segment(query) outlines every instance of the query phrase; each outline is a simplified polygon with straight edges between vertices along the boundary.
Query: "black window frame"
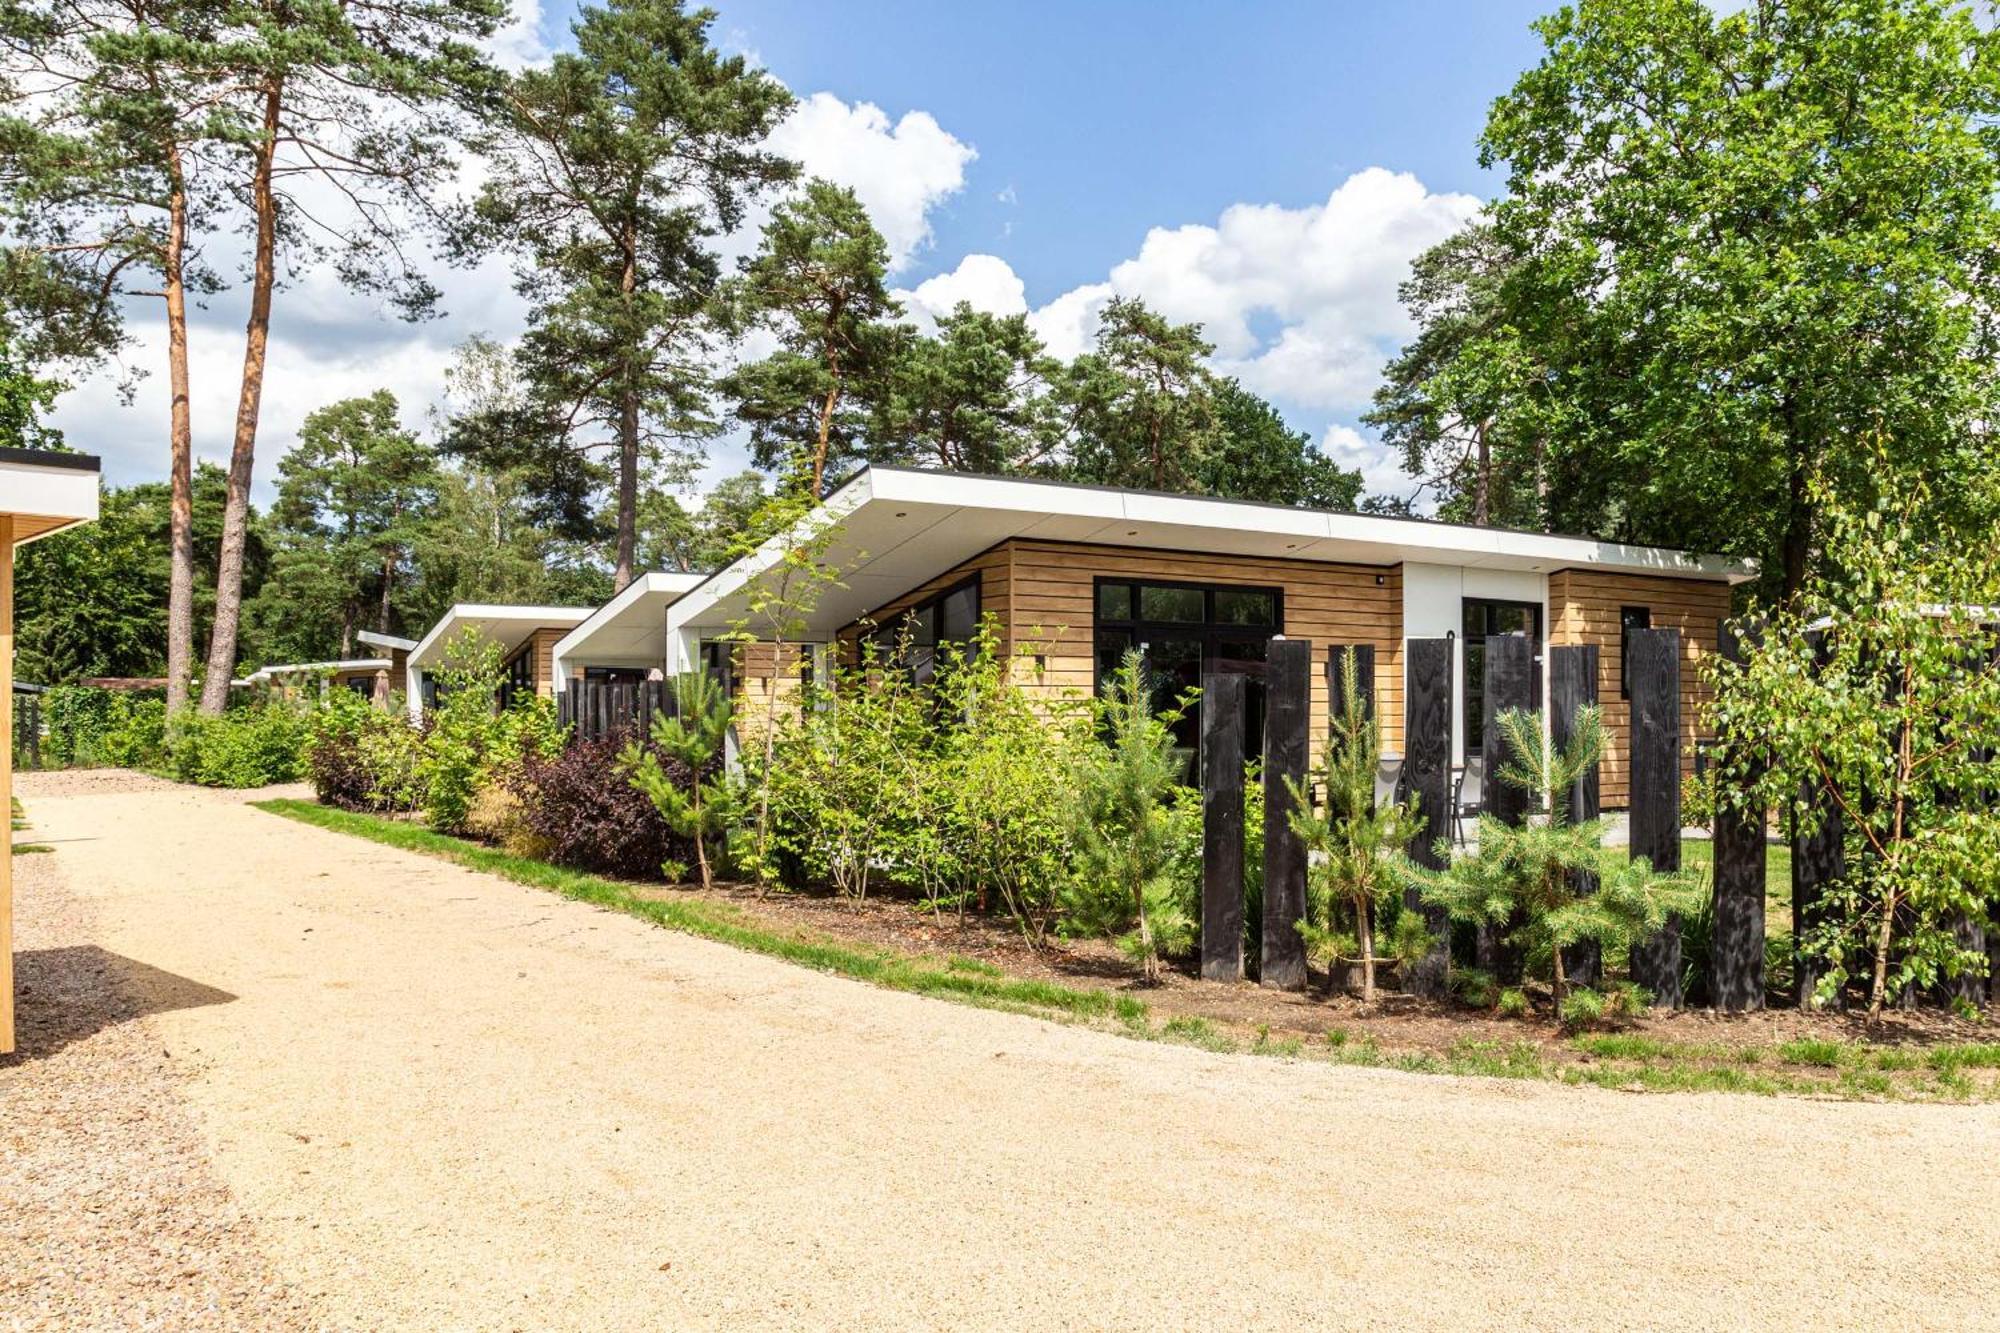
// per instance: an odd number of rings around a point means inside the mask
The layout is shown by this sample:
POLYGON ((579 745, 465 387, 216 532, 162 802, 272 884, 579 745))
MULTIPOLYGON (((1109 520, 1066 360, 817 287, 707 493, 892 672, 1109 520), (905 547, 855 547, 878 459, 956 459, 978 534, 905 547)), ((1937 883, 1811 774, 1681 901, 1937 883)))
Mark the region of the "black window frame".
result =
POLYGON ((937 649, 948 642, 963 647, 976 641, 984 609, 982 573, 976 571, 892 613, 863 636, 863 642, 875 644, 880 663, 900 665, 918 685, 928 682, 935 673, 937 649), (972 610, 969 631, 963 635, 946 636, 942 631, 944 603, 969 590, 972 595, 972 610), (928 641, 913 635, 905 646, 903 639, 905 628, 929 623, 928 641), (907 645, 910 659, 898 662, 897 653, 907 645))
POLYGON ((1629 700, 1630 692, 1627 668, 1630 638, 1633 630, 1650 630, 1653 626, 1650 606, 1626 605, 1620 607, 1620 660, 1619 687, 1621 699, 1629 700), (1634 623, 1635 615, 1641 623, 1634 623))
POLYGON ((1483 748, 1484 733, 1483 664, 1481 673, 1474 672, 1472 652, 1476 644, 1483 655, 1485 634, 1475 636, 1465 629, 1466 614, 1476 608, 1486 611, 1497 609, 1527 610, 1530 614, 1532 670, 1530 674, 1530 706, 1536 709, 1542 708, 1542 664, 1545 648, 1544 608, 1542 604, 1514 599, 1462 597, 1459 620, 1461 643, 1460 656, 1463 700, 1461 721, 1465 756, 1468 760, 1483 748), (1475 674, 1480 678, 1475 690, 1475 674))
POLYGON ((535 646, 532 636, 502 663, 501 680, 497 693, 497 705, 503 712, 511 707, 515 699, 524 694, 531 698, 535 691, 533 654, 535 646))
MULTIPOLYGON (((1108 636, 1123 636, 1125 651, 1158 638, 1199 638, 1201 653, 1197 676, 1223 670, 1243 674, 1254 682, 1244 734, 1246 758, 1262 752, 1262 700, 1259 688, 1265 676, 1264 661, 1240 656, 1223 657, 1224 646, 1242 647, 1255 640, 1263 645, 1285 634, 1284 589, 1282 585, 1160 579, 1134 575, 1094 575, 1091 589, 1093 694, 1103 698, 1106 682, 1102 656, 1108 636), (1201 592, 1203 596, 1203 616, 1201 622, 1149 620, 1140 615, 1145 587, 1162 587, 1201 592), (1215 602, 1215 593, 1259 593, 1271 597, 1271 623, 1267 626, 1217 623, 1215 602), (1129 618, 1101 617, 1104 587, 1128 586, 1129 618)), ((1199 708, 1182 721, 1187 733, 1180 748, 1192 748, 1195 774, 1199 772, 1199 708)))

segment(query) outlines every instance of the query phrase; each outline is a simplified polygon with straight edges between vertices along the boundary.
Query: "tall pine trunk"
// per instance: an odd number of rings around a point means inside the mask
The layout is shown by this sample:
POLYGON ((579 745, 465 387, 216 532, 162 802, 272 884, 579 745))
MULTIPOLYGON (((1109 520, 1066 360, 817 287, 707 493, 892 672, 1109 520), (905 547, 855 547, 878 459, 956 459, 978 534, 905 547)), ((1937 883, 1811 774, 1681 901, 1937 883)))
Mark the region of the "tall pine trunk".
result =
POLYGON ((184 267, 188 219, 186 189, 178 145, 170 142, 166 148, 170 182, 168 231, 162 260, 163 284, 167 316, 170 381, 170 567, 168 614, 166 710, 172 716, 188 705, 193 664, 194 555, 193 550, 191 408, 184 267))
POLYGON ((251 181, 256 233, 251 302, 247 324, 244 361, 219 555, 215 610, 201 711, 218 717, 225 708, 235 667, 242 595, 242 578, 255 447, 266 364, 275 267, 276 205, 272 181, 282 106, 283 80, 274 76, 266 86, 263 138, 258 147, 251 181))
MULTIPOLYGON (((633 579, 636 542, 636 509, 638 500, 639 408, 636 367, 628 362, 621 386, 616 521, 616 551, 614 590, 623 590, 633 579)), ((621 289, 627 317, 627 337, 632 333, 631 311, 636 291, 636 230, 628 224, 623 238, 624 250, 621 289)), ((639 352, 634 347, 629 354, 636 358, 639 352)))

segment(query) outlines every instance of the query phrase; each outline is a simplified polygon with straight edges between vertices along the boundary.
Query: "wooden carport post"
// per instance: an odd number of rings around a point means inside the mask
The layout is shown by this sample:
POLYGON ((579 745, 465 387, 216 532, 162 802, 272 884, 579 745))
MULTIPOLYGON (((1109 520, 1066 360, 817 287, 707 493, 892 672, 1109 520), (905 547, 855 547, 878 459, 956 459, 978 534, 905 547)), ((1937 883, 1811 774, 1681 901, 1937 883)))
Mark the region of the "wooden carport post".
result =
POLYGON ((13 587, 15 523, 11 515, 0 513, 0 815, 0 891, 0 1054, 12 1052, 15 1046, 13 934, 12 820, 13 682, 14 642, 13 587))

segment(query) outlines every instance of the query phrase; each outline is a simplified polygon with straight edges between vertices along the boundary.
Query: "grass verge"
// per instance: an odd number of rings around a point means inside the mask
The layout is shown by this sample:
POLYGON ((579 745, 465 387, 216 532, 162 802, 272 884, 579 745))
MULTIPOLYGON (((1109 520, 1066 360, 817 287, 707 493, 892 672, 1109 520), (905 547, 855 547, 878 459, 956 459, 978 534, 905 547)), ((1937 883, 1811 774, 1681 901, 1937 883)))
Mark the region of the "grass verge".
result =
POLYGON ((1143 1000, 1111 992, 1013 976, 984 960, 861 949, 821 933, 767 928, 731 904, 694 897, 660 897, 657 890, 559 867, 395 819, 334 809, 310 801, 276 799, 251 803, 267 813, 418 853, 632 915, 670 929, 868 984, 1066 1022, 1093 1024, 1133 1038, 1203 1049, 1408 1072, 1551 1081, 1637 1092, 1715 1092, 1913 1101, 1992 1100, 2000 1088, 2000 1044, 1959 1044, 1910 1049, 1813 1038, 1762 1046, 1674 1041, 1637 1033, 1586 1033, 1572 1037, 1557 1056, 1529 1041, 1460 1040, 1445 1050, 1394 1050, 1336 1027, 1314 1041, 1258 1029, 1238 1032, 1199 1016, 1177 1015, 1157 1023, 1143 1000))

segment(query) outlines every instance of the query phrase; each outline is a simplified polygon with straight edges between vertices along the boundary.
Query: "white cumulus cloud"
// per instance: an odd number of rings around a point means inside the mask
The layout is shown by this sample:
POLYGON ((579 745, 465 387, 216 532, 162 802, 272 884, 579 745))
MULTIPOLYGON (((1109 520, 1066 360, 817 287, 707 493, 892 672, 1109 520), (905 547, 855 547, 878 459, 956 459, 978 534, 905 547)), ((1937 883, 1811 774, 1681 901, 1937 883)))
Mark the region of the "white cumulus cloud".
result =
POLYGON ((977 310, 1003 316, 1027 313, 1025 283, 1004 260, 993 255, 971 254, 962 259, 956 269, 933 276, 909 290, 898 290, 894 293, 914 323, 927 328, 963 300, 977 310))
POLYGON ((930 113, 912 109, 894 121, 878 106, 865 102, 849 104, 830 93, 818 92, 804 98, 770 137, 769 147, 802 163, 807 173, 852 189, 889 245, 892 271, 905 267, 931 240, 930 211, 964 187, 966 168, 977 156, 976 150, 944 129, 930 113))

